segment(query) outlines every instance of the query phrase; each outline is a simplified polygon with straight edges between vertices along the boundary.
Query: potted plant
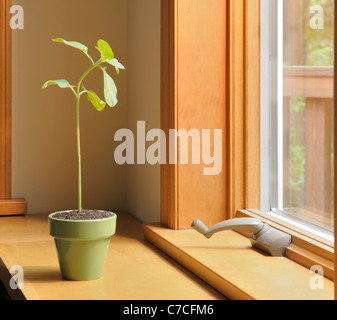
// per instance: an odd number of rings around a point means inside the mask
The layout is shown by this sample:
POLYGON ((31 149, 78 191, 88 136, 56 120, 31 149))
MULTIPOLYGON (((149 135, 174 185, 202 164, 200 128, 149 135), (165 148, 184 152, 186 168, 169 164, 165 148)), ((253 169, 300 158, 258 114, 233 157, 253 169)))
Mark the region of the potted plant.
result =
POLYGON ((80 50, 89 58, 91 65, 83 74, 76 85, 72 85, 66 80, 51 80, 46 82, 42 88, 46 88, 52 85, 56 85, 63 89, 68 89, 72 91, 76 99, 76 124, 77 146, 78 172, 78 203, 77 210, 70 210, 57 212, 50 214, 48 218, 50 235, 54 237, 58 255, 59 263, 63 279, 72 280, 91 280, 99 278, 102 274, 110 239, 115 234, 117 217, 115 213, 101 210, 88 210, 82 208, 81 157, 80 130, 80 97, 85 94, 96 110, 101 111, 107 106, 114 107, 117 103, 117 88, 112 78, 108 73, 106 69, 108 65, 113 65, 118 75, 120 69, 125 69, 123 65, 115 58, 112 50, 108 43, 103 40, 99 40, 96 49, 100 52, 100 57, 96 63, 88 53, 88 48, 81 43, 58 38, 51 40, 80 50), (104 95, 105 101, 102 101, 96 93, 86 89, 83 83, 86 77, 97 67, 102 70, 104 82, 104 95))

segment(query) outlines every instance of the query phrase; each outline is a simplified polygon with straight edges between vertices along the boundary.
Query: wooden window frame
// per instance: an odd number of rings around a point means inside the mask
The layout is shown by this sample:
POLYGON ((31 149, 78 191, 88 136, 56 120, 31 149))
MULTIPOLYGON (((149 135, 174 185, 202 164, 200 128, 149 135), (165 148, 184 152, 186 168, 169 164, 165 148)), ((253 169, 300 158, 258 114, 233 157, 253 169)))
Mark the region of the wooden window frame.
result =
MULTIPOLYGON (((224 144, 224 150, 227 154, 227 158, 225 170, 228 187, 224 196, 227 201, 227 211, 222 220, 245 216, 256 217, 271 225, 292 235, 294 241, 285 253, 288 258, 308 268, 314 265, 321 265, 327 278, 332 280, 336 277, 334 248, 333 243, 329 243, 315 236, 297 229, 280 221, 268 219, 264 213, 255 209, 260 207, 260 113, 256 108, 260 103, 260 87, 256 84, 260 82, 260 0, 228 0, 227 5, 227 53, 227 58, 226 89, 227 99, 226 140, 224 144)), ((179 59, 179 38, 178 26, 182 17, 178 16, 177 1, 162 0, 162 85, 161 124, 164 131, 171 129, 178 129, 177 118, 186 116, 180 111, 178 74, 180 70, 179 59)), ((177 165, 161 165, 161 222, 164 227, 176 230, 185 229, 189 226, 179 224, 180 219, 193 221, 197 217, 195 212, 183 212, 179 210, 179 202, 185 200, 181 198, 178 179, 181 168, 177 165)), ((208 221, 220 222, 222 217, 218 216, 213 219, 209 217, 208 221)), ((337 119, 337 104, 335 100, 335 124, 337 119)), ((335 216, 337 212, 337 204, 335 200, 335 216)), ((337 222, 335 217, 335 233, 337 229, 337 222)), ((335 183, 337 177, 335 161, 335 183)), ((337 126, 335 126, 335 136, 337 136, 337 126)), ((335 139, 335 150, 337 147, 337 139, 335 139)), ((336 81, 334 92, 337 92, 336 81)))
POLYGON ((19 215, 26 214, 27 210, 27 201, 24 199, 12 199, 12 32, 9 24, 10 16, 9 11, 12 2, 9 0, 0 0, 0 85, 0 216, 19 215))
MULTIPOLYGON (((229 0, 227 8, 227 26, 229 30, 226 41, 228 53, 222 52, 227 58, 226 86, 221 90, 226 91, 227 116, 225 124, 226 138, 224 142, 224 154, 227 158, 225 170, 228 186, 225 196, 228 203, 226 213, 222 218, 227 219, 235 217, 237 210, 245 208, 260 208, 260 157, 259 126, 260 116, 256 109, 260 101, 260 95, 258 86, 260 75, 259 62, 259 0, 229 0)), ((162 0, 162 52, 161 113, 161 127, 166 133, 170 129, 179 129, 177 119, 186 116, 180 112, 180 103, 178 99, 178 80, 179 68, 178 61, 179 51, 178 34, 177 1, 162 0)), ((178 211, 179 185, 178 180, 179 170, 185 170, 177 165, 161 165, 161 221, 163 225, 173 229, 185 229, 186 225, 181 227, 177 221, 188 213, 178 211)), ((195 212, 188 218, 193 221, 195 212)), ((199 115, 194 115, 195 119, 199 115)))

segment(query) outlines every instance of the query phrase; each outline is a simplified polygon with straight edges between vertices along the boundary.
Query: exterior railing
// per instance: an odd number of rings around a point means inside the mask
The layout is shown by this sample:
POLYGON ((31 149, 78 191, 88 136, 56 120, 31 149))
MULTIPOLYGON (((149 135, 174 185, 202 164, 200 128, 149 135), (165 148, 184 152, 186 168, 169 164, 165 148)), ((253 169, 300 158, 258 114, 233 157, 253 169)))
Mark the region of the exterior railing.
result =
POLYGON ((333 201, 333 127, 334 67, 287 66, 284 70, 284 184, 284 204, 291 210, 298 208, 314 222, 332 226, 333 201))

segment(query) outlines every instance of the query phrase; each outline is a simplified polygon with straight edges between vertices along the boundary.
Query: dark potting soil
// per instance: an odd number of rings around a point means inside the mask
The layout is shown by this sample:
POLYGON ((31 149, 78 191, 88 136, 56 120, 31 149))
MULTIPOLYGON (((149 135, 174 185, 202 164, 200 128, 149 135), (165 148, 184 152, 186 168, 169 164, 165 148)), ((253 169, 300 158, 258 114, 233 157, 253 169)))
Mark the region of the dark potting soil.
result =
POLYGON ((96 220, 109 218, 113 216, 114 215, 110 212, 103 211, 90 209, 83 209, 80 213, 78 210, 65 212, 61 212, 54 215, 53 218, 63 220, 96 220))

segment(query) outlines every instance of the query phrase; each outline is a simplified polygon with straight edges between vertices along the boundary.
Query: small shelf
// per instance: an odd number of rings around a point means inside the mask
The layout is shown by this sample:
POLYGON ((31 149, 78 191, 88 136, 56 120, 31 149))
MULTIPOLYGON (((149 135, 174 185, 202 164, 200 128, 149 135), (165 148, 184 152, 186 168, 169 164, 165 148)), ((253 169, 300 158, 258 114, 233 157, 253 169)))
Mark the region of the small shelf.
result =
POLYGON ((48 222, 47 215, 33 215, 14 217, 0 217, 0 277, 12 299, 43 300, 148 300, 221 300, 225 298, 218 292, 164 254, 145 240, 140 223, 128 214, 118 214, 117 233, 111 240, 103 276, 100 280, 79 282, 63 281, 59 270, 55 245, 53 240, 48 233, 48 222), (9 285, 10 274, 9 269, 14 265, 19 265, 23 267, 24 273, 24 288, 20 290, 10 290, 9 285))

